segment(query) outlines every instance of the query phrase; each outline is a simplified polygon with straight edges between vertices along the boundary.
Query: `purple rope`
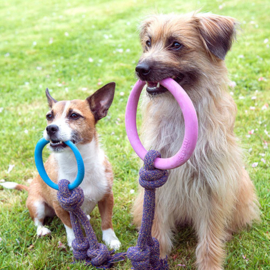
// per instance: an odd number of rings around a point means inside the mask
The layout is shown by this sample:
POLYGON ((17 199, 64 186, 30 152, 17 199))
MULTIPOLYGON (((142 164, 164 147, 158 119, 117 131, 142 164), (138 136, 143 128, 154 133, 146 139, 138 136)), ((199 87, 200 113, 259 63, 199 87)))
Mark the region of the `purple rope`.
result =
POLYGON ((168 268, 167 259, 160 259, 159 244, 157 239, 151 237, 151 231, 154 217, 155 205, 155 189, 160 187, 166 183, 168 176, 168 172, 165 170, 159 170, 154 167, 154 161, 157 157, 161 157, 160 153, 154 150, 150 150, 146 155, 144 159, 144 168, 141 168, 139 173, 140 177, 139 182, 141 186, 145 188, 142 222, 136 247, 130 247, 127 252, 127 257, 131 260, 134 270, 166 270, 170 268, 168 268))
POLYGON ((83 190, 79 187, 72 190, 69 190, 68 186, 70 182, 64 179, 60 180, 58 184, 59 188, 57 195, 58 200, 62 208, 69 212, 75 237, 72 243, 74 258, 79 261, 83 260, 88 264, 90 263, 97 268, 107 269, 112 267, 114 263, 123 260, 126 256, 130 259, 135 270, 169 270, 167 259, 160 259, 159 241, 151 236, 151 231, 154 217, 155 205, 155 189, 160 187, 166 183, 168 176, 168 172, 165 170, 159 170, 154 167, 154 161, 156 158, 161 156, 159 152, 152 150, 146 154, 144 161, 144 168, 141 168, 139 173, 140 177, 139 181, 141 186, 145 188, 142 223, 136 247, 130 247, 126 253, 113 254, 114 251, 109 251, 106 245, 99 243, 91 225, 85 213, 80 208, 84 200, 83 190), (84 228, 86 236, 82 233, 84 228))
POLYGON ((89 263, 98 268, 102 268, 104 269, 112 267, 113 263, 125 259, 125 253, 120 253, 112 256, 113 251, 109 251, 106 245, 99 243, 94 232, 92 227, 86 215, 80 208, 84 200, 83 190, 79 187, 69 191, 68 184, 71 183, 67 180, 63 179, 58 182, 59 190, 57 196, 59 202, 61 206, 64 210, 69 211, 73 230, 76 238, 72 241, 73 253, 75 260, 84 260, 89 263), (81 225, 84 229, 86 236, 84 238, 83 232, 81 225))

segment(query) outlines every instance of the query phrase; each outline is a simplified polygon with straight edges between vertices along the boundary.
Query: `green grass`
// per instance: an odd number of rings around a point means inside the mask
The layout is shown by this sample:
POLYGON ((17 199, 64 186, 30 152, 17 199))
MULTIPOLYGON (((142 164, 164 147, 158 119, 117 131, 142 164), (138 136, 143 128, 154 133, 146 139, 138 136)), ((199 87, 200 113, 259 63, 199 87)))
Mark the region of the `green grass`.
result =
MULTIPOLYGON (((139 160, 131 148, 126 136, 124 124, 124 113, 128 95, 135 81, 134 68, 141 52, 137 28, 142 18, 146 15, 158 12, 166 13, 171 12, 184 13, 200 9, 204 12, 210 12, 235 17, 240 21, 242 30, 226 60, 231 80, 236 82, 236 88, 230 89, 238 106, 238 113, 235 130, 246 152, 246 167, 255 184, 261 205, 262 223, 239 233, 226 246, 227 256, 224 269, 270 269, 270 158, 269 148, 270 138, 270 108, 263 110, 263 106, 270 103, 270 19, 269 14, 270 2, 259 0, 250 1, 238 0, 218 1, 206 0, 175 1, 155 0, 134 1, 118 0, 111 1, 85 0, 72 1, 58 0, 35 1, 3 0, 0 3, 0 109, 0 179, 24 183, 37 174, 33 156, 34 147, 46 125, 45 114, 48 110, 44 93, 46 87, 51 88, 54 99, 84 99, 100 87, 98 82, 106 83, 114 80, 117 84, 115 99, 107 117, 98 123, 98 131, 102 138, 102 144, 113 166, 115 177, 114 184, 115 204, 113 221, 115 230, 122 243, 121 251, 126 251, 128 247, 136 244, 137 232, 132 224, 131 207, 136 194, 129 191, 137 189, 137 180, 139 160), (15 165, 12 171, 8 173, 9 165, 15 165), (253 163, 258 163, 256 167, 252 167, 253 163), (253 135, 248 133, 254 129, 253 135)), ((59 220, 54 219, 49 226, 52 231, 52 237, 36 239, 36 230, 25 205, 27 192, 0 190, 0 269, 87 269, 83 264, 71 265, 72 252, 58 249, 58 241, 66 243, 65 231, 59 220)), ((192 230, 186 229, 175 236, 176 244, 169 261, 171 269, 194 269, 196 239, 192 230), (184 263, 185 267, 177 266, 184 263)), ((99 239, 101 239, 100 220, 98 211, 94 210, 91 221, 99 239)), ((121 262, 114 269, 130 269, 130 262, 121 262)))

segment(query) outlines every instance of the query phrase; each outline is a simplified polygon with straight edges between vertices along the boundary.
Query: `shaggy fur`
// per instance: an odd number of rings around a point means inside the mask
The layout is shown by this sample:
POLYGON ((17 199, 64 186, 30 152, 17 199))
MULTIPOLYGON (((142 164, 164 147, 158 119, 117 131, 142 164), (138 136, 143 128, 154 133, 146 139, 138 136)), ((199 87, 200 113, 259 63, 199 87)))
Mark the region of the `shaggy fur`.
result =
MULTIPOLYGON (((168 255, 172 249, 173 232, 177 229, 177 225, 189 223, 194 227, 198 240, 196 252, 196 263, 199 270, 213 270, 222 269, 222 264, 225 256, 224 241, 230 237, 232 233, 247 225, 251 225, 254 220, 259 221, 259 207, 253 184, 244 168, 241 151, 237 144, 237 140, 233 131, 236 114, 236 106, 232 98, 227 91, 228 80, 226 67, 223 60, 234 39, 236 22, 233 18, 207 14, 189 14, 184 16, 172 15, 163 15, 151 16, 143 22, 140 35, 142 46, 144 51, 137 67, 145 66, 143 70, 135 68, 139 78, 153 85, 157 82, 167 77, 173 77, 185 90, 193 102, 197 113, 199 125, 199 134, 196 149, 188 162, 179 168, 170 170, 168 182, 156 191, 156 210, 152 233, 160 241, 161 257, 168 255)), ((154 149, 161 152, 162 157, 169 157, 175 154, 182 144, 184 132, 184 123, 181 111, 178 104, 168 90, 160 95, 158 89, 153 95, 147 94, 143 97, 142 109, 143 113, 143 128, 142 133, 145 149, 154 149)), ((140 226, 143 206, 143 189, 141 189, 135 202, 133 211, 135 224, 140 226)))

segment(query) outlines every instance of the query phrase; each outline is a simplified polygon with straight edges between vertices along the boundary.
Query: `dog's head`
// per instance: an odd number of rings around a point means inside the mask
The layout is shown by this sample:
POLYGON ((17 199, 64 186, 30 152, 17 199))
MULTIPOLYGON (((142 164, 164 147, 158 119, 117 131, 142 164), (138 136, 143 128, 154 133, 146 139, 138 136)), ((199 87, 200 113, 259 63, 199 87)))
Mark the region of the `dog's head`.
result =
POLYGON ((184 16, 176 15, 162 15, 152 16, 148 18, 142 23, 140 36, 143 53, 136 68, 136 73, 140 79, 147 82, 147 92, 152 95, 162 93, 167 90, 159 84, 161 80, 169 77, 175 80, 186 89, 188 86, 193 85, 204 76, 207 76, 210 71, 211 75, 222 63, 227 53, 230 48, 235 35, 235 26, 236 22, 233 18, 209 14, 189 14, 184 16))
POLYGON ((50 140, 50 149, 56 152, 62 151, 67 146, 62 142, 69 140, 76 144, 85 144, 91 142, 96 135, 96 131, 95 126, 98 120, 106 116, 107 112, 113 101, 115 88, 115 83, 109 83, 84 100, 58 101, 52 98, 47 88, 46 94, 50 110, 46 115, 48 125, 44 131, 44 137, 46 140, 50 140))

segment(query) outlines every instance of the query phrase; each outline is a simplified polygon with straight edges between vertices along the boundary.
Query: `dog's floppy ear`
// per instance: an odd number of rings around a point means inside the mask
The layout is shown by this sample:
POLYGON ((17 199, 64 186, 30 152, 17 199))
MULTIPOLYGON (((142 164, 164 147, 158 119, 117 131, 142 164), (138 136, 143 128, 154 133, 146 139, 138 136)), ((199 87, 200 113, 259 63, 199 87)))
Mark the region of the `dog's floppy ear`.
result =
POLYGON ((54 98, 52 98, 49 92, 49 90, 50 89, 46 88, 46 95, 48 102, 49 107, 52 108, 53 104, 57 102, 54 98))
POLYGON ((155 19, 157 17, 153 15, 149 15, 151 16, 146 17, 142 23, 141 24, 139 28, 140 32, 140 39, 142 40, 144 37, 146 33, 148 28, 155 19))
POLYGON ((230 17, 211 14, 196 14, 195 16, 198 20, 198 29, 203 42, 208 50, 214 55, 220 59, 224 60, 227 53, 230 49, 236 34, 236 25, 237 23, 235 19, 230 17))
POLYGON ((98 90, 93 94, 86 99, 88 102, 91 110, 94 115, 96 122, 107 115, 107 112, 111 105, 114 97, 115 88, 115 84, 116 83, 112 82, 107 84, 98 90))

